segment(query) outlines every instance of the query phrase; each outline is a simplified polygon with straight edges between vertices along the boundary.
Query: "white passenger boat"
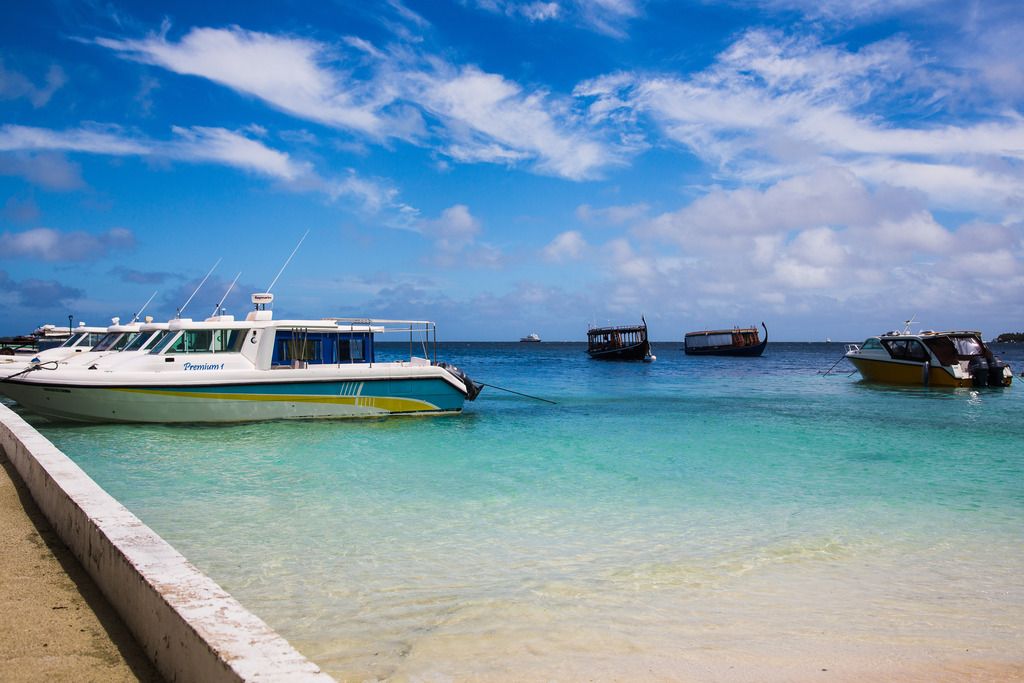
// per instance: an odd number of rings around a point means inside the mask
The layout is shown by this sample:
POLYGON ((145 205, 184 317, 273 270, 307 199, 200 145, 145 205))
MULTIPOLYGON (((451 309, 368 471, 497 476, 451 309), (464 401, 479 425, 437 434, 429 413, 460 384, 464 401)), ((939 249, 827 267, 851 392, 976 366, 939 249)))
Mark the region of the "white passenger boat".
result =
POLYGON ((52 418, 91 422, 150 422, 169 423, 234 422, 289 418, 335 418, 395 415, 459 413, 465 400, 474 400, 481 388, 456 367, 436 361, 436 327, 430 321, 385 321, 360 319, 275 320, 265 306, 273 297, 259 294, 253 297, 258 307, 241 322, 230 316, 219 316, 202 321, 183 319, 169 321, 167 333, 146 353, 111 353, 86 366, 66 366, 50 371, 39 369, 0 382, 0 391, 28 410, 52 418), (375 334, 398 331, 411 341, 413 331, 422 333, 422 349, 432 342, 434 361, 410 355, 409 360, 380 362, 376 357, 375 334))
POLYGON ((866 381, 888 384, 960 387, 1010 386, 1013 372, 1006 363, 996 358, 984 343, 980 331, 949 331, 945 332, 925 331, 912 333, 908 327, 902 331, 892 331, 866 340, 861 345, 849 344, 845 356, 857 369, 866 381))
POLYGON ((71 335, 59 346, 40 351, 30 357, 23 355, 8 355, 0 356, 0 379, 27 368, 30 363, 37 360, 41 363, 45 363, 65 360, 76 355, 88 352, 107 334, 108 328, 91 326, 80 323, 71 335))

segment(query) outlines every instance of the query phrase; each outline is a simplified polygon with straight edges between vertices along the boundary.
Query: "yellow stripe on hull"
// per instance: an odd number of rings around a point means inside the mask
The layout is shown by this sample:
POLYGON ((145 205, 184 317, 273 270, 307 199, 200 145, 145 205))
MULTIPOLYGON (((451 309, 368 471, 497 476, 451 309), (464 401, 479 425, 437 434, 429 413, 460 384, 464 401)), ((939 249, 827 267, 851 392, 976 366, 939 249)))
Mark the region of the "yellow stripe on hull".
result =
POLYGON ((312 395, 283 395, 228 393, 216 393, 117 388, 113 388, 112 391, 162 396, 170 396, 190 398, 240 401, 249 401, 346 405, 373 408, 391 413, 434 411, 441 410, 437 405, 417 399, 394 397, 353 396, 312 395))
MULTIPOLYGON (((924 385, 923 365, 916 363, 905 363, 848 356, 850 360, 860 372, 864 380, 874 382, 899 385, 924 385)), ((928 385, 940 387, 969 387, 973 385, 970 378, 961 379, 955 378, 947 369, 932 366, 929 371, 928 385)))

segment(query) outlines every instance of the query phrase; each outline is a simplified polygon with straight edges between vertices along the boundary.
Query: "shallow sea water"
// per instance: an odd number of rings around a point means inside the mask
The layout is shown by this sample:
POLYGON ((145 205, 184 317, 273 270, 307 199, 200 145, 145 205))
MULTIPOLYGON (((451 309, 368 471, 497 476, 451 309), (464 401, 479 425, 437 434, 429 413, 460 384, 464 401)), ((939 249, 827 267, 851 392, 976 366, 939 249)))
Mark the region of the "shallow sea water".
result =
POLYGON ((819 376, 844 352, 841 344, 771 344, 761 359, 686 358, 676 343, 655 344, 654 364, 591 362, 580 344, 454 344, 442 345, 441 359, 454 362, 478 380, 558 401, 552 406, 488 388, 461 416, 360 421, 305 421, 225 426, 82 426, 32 421, 99 483, 231 593, 338 680, 811 680, 825 674, 899 676, 901 680, 1022 675, 1024 605, 1024 347, 996 348, 1018 374, 1013 388, 986 390, 897 389, 864 384, 844 360, 837 376, 819 376))

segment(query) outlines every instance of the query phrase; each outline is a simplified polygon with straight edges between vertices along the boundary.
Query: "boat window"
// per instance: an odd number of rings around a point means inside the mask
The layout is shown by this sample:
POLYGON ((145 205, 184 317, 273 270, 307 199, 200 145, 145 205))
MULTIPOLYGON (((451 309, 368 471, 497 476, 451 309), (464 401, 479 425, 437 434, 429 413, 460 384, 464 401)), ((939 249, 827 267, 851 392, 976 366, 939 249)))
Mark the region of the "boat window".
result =
POLYGON ((362 337, 356 337, 352 338, 338 338, 338 347, 337 362, 342 363, 355 363, 364 361, 363 345, 363 341, 362 337))
POLYGON ((163 338, 167 333, 166 329, 152 332, 141 332, 122 350, 127 351, 138 351, 151 346, 156 342, 163 338))
POLYGON ((925 345, 934 353, 940 364, 948 366, 958 362, 958 355, 956 347, 952 341, 947 337, 942 337, 930 337, 923 340, 925 345))
POLYGON ((733 343, 733 335, 730 333, 685 336, 685 345, 691 348, 702 348, 720 346, 731 346, 733 343))
POLYGON ((96 345, 105 335, 105 333, 86 333, 82 341, 78 346, 87 346, 92 347, 96 345))
POLYGON ((323 346, 321 338, 314 338, 299 336, 278 339, 277 360, 282 363, 289 363, 293 361, 303 361, 316 364, 323 363, 323 346))
POLYGON ((881 344, 878 338, 873 337, 866 340, 861 346, 861 350, 876 350, 882 348, 881 344))
POLYGON ((972 336, 964 336, 962 337, 950 337, 957 350, 958 355, 962 358, 982 355, 984 352, 979 340, 972 336))
POLYGON ((211 353, 238 352, 245 337, 245 330, 235 329, 226 330, 212 329, 202 329, 200 330, 184 330, 166 349, 166 353, 211 353))
POLYGON ((85 333, 78 333, 71 336, 60 345, 59 348, 67 348, 75 346, 85 335, 85 333))
POLYGON ((93 347, 92 351, 104 351, 111 350, 118 341, 123 337, 123 333, 117 332, 119 333, 108 333, 93 347))
POLYGON ((239 352, 246 337, 247 330, 235 329, 226 329, 222 330, 215 330, 213 333, 213 342, 211 350, 215 352, 239 352))
POLYGON ((159 354, 169 347, 171 343, 181 336, 181 333, 169 332, 154 346, 150 352, 152 354, 159 354))
POLYGON ((895 340, 887 340, 883 342, 893 359, 923 362, 929 360, 930 356, 922 344, 917 339, 897 339, 895 340))

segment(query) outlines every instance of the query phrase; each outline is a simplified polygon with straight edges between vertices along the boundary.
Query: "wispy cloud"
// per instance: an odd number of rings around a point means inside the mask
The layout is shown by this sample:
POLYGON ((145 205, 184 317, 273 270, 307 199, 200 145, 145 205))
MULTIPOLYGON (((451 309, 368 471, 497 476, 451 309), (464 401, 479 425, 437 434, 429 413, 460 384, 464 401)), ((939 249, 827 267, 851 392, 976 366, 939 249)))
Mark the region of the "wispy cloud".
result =
POLYGON ((166 27, 163 32, 140 39, 95 38, 97 44, 123 54, 126 58, 160 67, 179 74, 201 77, 258 98, 285 112, 329 125, 353 130, 379 138, 408 136, 416 126, 416 121, 388 115, 384 109, 395 100, 391 94, 355 80, 347 70, 357 66, 355 62, 344 63, 344 55, 321 43, 299 37, 279 36, 232 27, 224 29, 193 28, 177 42, 167 40, 166 27))
POLYGON ((547 261, 555 263, 582 259, 590 247, 579 231, 572 230, 560 233, 547 245, 542 249, 542 257, 547 261))
POLYGON ((113 228, 103 233, 96 234, 83 231, 60 231, 49 228, 36 228, 20 232, 4 232, 0 237, 3 258, 14 259, 28 258, 52 262, 83 261, 101 258, 116 250, 131 249, 135 244, 135 238, 130 230, 123 228, 113 228))
POLYGON ((570 97, 558 97, 542 89, 530 90, 502 76, 471 66, 458 66, 436 56, 417 54, 405 48, 381 50, 361 38, 349 37, 345 42, 349 50, 299 37, 262 33, 234 28, 193 28, 177 42, 167 39, 166 31, 139 39, 96 38, 95 43, 131 59, 182 74, 202 77, 263 101, 298 118, 343 130, 380 142, 395 138, 419 145, 433 146, 457 161, 526 165, 542 173, 578 180, 597 176, 602 169, 620 162, 632 150, 621 142, 610 142, 610 133, 583 120, 570 97), (427 118, 434 123, 428 132, 427 118))
POLYGON ((595 176, 603 168, 622 160, 620 154, 576 121, 569 102, 561 101, 542 91, 527 93, 518 85, 498 75, 483 72, 473 66, 459 69, 439 64, 436 72, 412 75, 409 80, 415 100, 433 115, 445 122, 450 136, 444 151, 459 161, 486 161, 509 164, 533 160, 536 168, 542 172, 572 179, 582 179, 595 176))
POLYGON ((235 131, 208 127, 172 127, 172 138, 157 141, 114 127, 83 128, 61 131, 13 125, 0 126, 0 152, 12 152, 7 155, 0 154, 0 173, 16 174, 49 187, 72 189, 82 185, 76 168, 55 152, 70 152, 117 156, 153 157, 188 163, 212 163, 228 166, 280 181, 284 187, 297 191, 319 192, 334 200, 344 198, 352 200, 357 209, 371 213, 389 210, 396 214, 393 223, 399 226, 416 215, 416 210, 398 200, 398 191, 384 180, 360 177, 352 169, 339 179, 319 176, 310 163, 293 159, 288 153, 274 149, 259 141, 235 131), (25 155, 44 149, 47 154, 25 155))
POLYGON ((629 21, 640 15, 639 2, 635 0, 476 0, 476 5, 484 10, 534 22, 562 20, 574 23, 587 29, 618 39, 623 39, 627 37, 626 27, 629 21))
MULTIPOLYGON (((722 53, 712 67, 688 77, 633 73, 611 74, 580 84, 577 95, 592 98, 591 117, 605 120, 623 111, 649 116, 664 136, 681 144, 726 175, 740 181, 761 182, 807 172, 820 165, 847 164, 851 169, 872 168, 872 179, 933 192, 935 183, 917 182, 912 174, 899 172, 905 163, 972 169, 976 177, 989 179, 988 190, 1002 190, 997 196, 1003 202, 1017 201, 1021 172, 1020 161, 1024 159, 1024 118, 1010 111, 956 117, 956 122, 943 122, 943 110, 928 85, 933 67, 903 38, 887 39, 852 52, 840 46, 825 45, 813 37, 791 37, 777 31, 751 30, 722 53), (930 119, 913 126, 899 124, 901 109, 916 103, 936 109, 930 119)), ((940 197, 948 205, 976 208, 975 194, 952 191, 940 197)))
POLYGON ((36 86, 29 78, 18 72, 6 69, 3 60, 0 58, 0 100, 11 100, 25 98, 37 109, 46 105, 57 91, 66 84, 67 78, 62 68, 53 64, 46 73, 44 86, 36 86))

